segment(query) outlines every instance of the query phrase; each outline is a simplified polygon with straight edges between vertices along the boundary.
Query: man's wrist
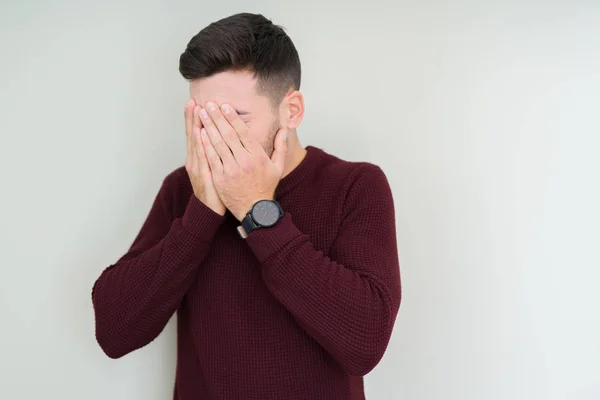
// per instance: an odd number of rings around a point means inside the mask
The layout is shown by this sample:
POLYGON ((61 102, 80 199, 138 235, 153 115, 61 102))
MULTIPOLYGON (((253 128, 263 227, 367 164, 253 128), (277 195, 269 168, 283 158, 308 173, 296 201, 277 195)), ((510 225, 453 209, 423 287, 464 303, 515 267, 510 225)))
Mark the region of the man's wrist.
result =
POLYGON ((255 230, 261 228, 274 226, 285 214, 277 201, 273 199, 262 199, 257 201, 243 217, 239 218, 240 224, 237 229, 240 236, 245 239, 255 230))
POLYGON ((240 223, 252 209, 252 206, 250 206, 247 210, 247 211, 242 214, 241 212, 233 213, 232 211, 232 213, 240 223))
POLYGON ((241 222, 246 216, 249 212, 251 212, 255 204, 263 200, 270 200, 270 201, 274 200, 274 196, 267 196, 262 198, 261 198, 254 201, 250 204, 247 203, 234 212, 232 210, 232 214, 236 217, 236 219, 241 222))
POLYGON ((181 220, 183 228, 194 235, 205 240, 210 239, 215 234, 218 227, 223 220, 223 216, 219 214, 203 203, 194 195, 191 195, 181 220))

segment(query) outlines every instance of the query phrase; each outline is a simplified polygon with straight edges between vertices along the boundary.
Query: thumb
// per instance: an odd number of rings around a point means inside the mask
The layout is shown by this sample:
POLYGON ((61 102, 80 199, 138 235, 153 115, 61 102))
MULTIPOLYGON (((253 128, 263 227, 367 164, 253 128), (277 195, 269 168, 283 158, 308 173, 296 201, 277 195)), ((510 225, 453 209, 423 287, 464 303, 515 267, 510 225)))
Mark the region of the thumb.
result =
POLYGON ((279 171, 283 171, 284 167, 285 159, 287 151, 287 142, 288 132, 284 129, 280 129, 277 134, 274 143, 274 150, 272 155, 271 160, 277 167, 279 171))

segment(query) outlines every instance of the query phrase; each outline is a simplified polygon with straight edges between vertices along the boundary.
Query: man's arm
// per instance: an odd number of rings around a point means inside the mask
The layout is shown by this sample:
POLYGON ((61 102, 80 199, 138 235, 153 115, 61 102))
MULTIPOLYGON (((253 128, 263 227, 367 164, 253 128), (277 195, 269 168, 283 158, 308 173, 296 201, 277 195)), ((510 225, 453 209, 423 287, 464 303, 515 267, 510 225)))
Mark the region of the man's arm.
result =
POLYGON ((223 217, 204 204, 192 194, 183 217, 172 220, 170 215, 168 182, 165 180, 141 229, 128 252, 114 264, 105 269, 95 283, 92 292, 92 298, 95 315, 97 341, 105 353, 112 358, 119 358, 147 344, 156 338, 179 306, 185 294, 193 282, 198 267, 207 254, 212 239, 223 217))
POLYGON ((351 187, 344 208, 344 218, 337 237, 331 249, 330 258, 314 248, 309 237, 297 228, 288 212, 274 227, 253 231, 246 240, 248 244, 263 266, 263 278, 273 295, 294 315, 298 322, 349 374, 363 376, 372 370, 379 362, 387 347, 400 304, 401 289, 396 237, 394 209, 392 194, 386 177, 380 168, 371 164, 369 168, 364 168, 351 187))
POLYGON ((225 214, 226 209, 215 189, 203 146, 199 138, 202 125, 198 113, 199 109, 194 99, 189 99, 184 108, 187 151, 185 168, 194 193, 189 199, 185 213, 181 218, 173 219, 170 212, 173 208, 172 195, 177 190, 169 186, 178 184, 178 177, 171 175, 165 179, 146 220, 128 252, 115 264, 108 267, 94 284, 92 295, 96 324, 96 338, 105 353, 112 358, 118 358, 147 344, 157 337, 176 310, 193 281, 197 268, 208 253, 210 243, 225 214))

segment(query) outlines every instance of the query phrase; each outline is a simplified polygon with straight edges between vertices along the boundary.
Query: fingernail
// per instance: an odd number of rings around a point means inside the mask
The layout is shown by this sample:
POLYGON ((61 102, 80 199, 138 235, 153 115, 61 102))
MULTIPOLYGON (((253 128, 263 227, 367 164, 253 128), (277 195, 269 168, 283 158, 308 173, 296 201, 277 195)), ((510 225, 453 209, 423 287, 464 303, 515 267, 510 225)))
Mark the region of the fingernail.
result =
POLYGON ((188 99, 188 100, 186 104, 186 106, 192 106, 190 105, 194 104, 194 100, 192 98, 188 99))
POLYGON ((211 111, 215 111, 216 109, 216 105, 212 102, 207 102, 207 108, 211 111))
POLYGON ((208 118, 208 114, 206 110, 203 107, 201 110, 200 108, 200 113, 203 119, 204 117, 204 119, 208 118))
POLYGON ((223 113, 228 114, 231 110, 231 109, 228 104, 223 104, 221 107, 221 108, 223 112, 223 113))

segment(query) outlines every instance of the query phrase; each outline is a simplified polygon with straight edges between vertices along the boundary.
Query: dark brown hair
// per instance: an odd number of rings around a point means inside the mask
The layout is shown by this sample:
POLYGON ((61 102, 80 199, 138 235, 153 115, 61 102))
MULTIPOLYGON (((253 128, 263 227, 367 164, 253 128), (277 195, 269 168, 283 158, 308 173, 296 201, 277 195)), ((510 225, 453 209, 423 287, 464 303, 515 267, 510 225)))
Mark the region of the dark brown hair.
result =
POLYGON ((275 104, 279 104, 290 89, 296 90, 300 89, 301 67, 298 53, 292 41, 282 28, 260 14, 239 13, 212 23, 203 29, 191 39, 180 58, 179 70, 183 77, 189 80, 207 77, 225 71, 252 71, 257 79, 257 90, 261 94, 270 96, 275 104))

